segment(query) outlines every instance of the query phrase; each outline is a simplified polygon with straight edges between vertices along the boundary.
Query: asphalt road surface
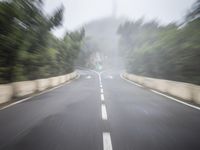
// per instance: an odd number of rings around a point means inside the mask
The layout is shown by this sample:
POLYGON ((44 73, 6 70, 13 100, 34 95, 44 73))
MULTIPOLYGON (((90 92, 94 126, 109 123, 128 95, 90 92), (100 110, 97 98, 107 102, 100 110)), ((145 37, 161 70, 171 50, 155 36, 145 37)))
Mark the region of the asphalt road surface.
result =
POLYGON ((189 107, 152 92, 147 89, 136 86, 122 79, 119 73, 109 71, 98 74, 92 71, 80 71, 80 78, 72 82, 54 90, 13 106, 0 111, 0 150, 200 150, 200 110, 189 107))

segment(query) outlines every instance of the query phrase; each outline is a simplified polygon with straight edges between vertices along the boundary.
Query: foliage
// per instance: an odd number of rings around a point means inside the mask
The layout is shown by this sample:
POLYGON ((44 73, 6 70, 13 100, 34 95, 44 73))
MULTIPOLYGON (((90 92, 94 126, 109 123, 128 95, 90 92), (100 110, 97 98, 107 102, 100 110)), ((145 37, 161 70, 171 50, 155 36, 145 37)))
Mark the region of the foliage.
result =
POLYGON ((200 17, 200 0, 198 0, 193 4, 192 8, 186 16, 186 20, 189 21, 191 21, 192 20, 200 17))
POLYGON ((84 35, 82 32, 67 33, 64 39, 60 40, 55 38, 50 32, 53 28, 60 26, 62 22, 64 7, 61 7, 55 11, 53 15, 51 16, 44 15, 43 11, 43 4, 42 0, 12 0, 6 1, 0 1, 0 83, 6 83, 24 80, 31 80, 46 77, 63 74, 72 71, 73 60, 77 54, 82 39, 84 35), (77 36, 77 39, 73 37, 69 36, 77 36))
POLYGON ((127 22, 119 27, 118 32, 120 39, 121 53, 126 61, 126 66, 128 71, 136 74, 150 77, 166 79, 193 83, 200 84, 200 27, 200 18, 197 18, 180 27, 173 23, 165 26, 161 26, 154 21, 145 23, 141 20, 134 22, 127 22))

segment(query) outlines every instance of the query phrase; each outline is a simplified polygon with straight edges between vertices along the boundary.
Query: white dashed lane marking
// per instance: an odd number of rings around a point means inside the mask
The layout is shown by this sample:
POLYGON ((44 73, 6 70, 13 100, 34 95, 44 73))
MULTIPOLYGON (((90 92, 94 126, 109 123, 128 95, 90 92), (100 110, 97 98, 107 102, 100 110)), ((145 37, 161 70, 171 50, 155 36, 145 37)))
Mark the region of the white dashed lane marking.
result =
POLYGON ((102 115, 102 120, 108 120, 107 111, 106 112, 106 107, 103 103, 101 107, 102 115))
MULTIPOLYGON (((111 137, 109 132, 103 132, 103 150, 110 150, 114 149, 112 147, 111 137)), ((105 99, 104 98, 104 92, 102 84, 102 82, 101 73, 103 72, 99 73, 95 71, 92 71, 96 73, 97 73, 99 78, 99 82, 101 97, 101 98, 102 103, 105 99)), ((106 108, 105 104, 102 104, 101 106, 101 110, 102 120, 108 120, 108 117, 106 108)), ((111 79, 114 77, 110 76, 110 80, 111 79)))
POLYGON ((112 79, 113 79, 113 76, 110 75, 109 78, 112 79))
POLYGON ((90 76, 85 77, 88 79, 89 79, 93 78, 90 76))
POLYGON ((101 94, 101 101, 104 101, 105 100, 104 95, 105 94, 101 94))
POLYGON ((109 132, 103 132, 103 150, 112 150, 112 146, 111 137, 109 132))

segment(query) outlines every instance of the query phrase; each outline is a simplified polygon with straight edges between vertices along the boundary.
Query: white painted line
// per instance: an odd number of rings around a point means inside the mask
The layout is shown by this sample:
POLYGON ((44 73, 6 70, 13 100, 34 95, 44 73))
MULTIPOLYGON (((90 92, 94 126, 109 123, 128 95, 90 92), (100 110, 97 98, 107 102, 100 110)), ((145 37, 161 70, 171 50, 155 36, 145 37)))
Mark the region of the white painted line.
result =
POLYGON ((112 146, 111 137, 109 132, 103 132, 103 150, 112 150, 112 146))
POLYGON ((101 83, 102 82, 101 77, 99 74, 99 82, 101 83))
POLYGON ((138 84, 133 81, 131 81, 123 77, 123 75, 121 73, 120 77, 128 82, 129 82, 139 87, 144 87, 142 85, 138 84))
POLYGON ((47 93, 52 91, 56 89, 65 85, 66 84, 62 85, 61 85, 48 90, 42 92, 29 97, 23 99, 10 104, 6 106, 1 108, 0 110, 2 110, 13 106, 26 101, 34 97, 47 93))
POLYGON ((105 94, 101 94, 101 101, 104 101, 105 100, 104 95, 105 94))
POLYGON ((92 77, 90 75, 85 78, 90 79, 92 78, 92 77))
POLYGON ((103 95, 104 92, 102 88, 101 87, 101 92, 103 95))
POLYGON ((113 76, 110 75, 109 78, 112 79, 113 79, 113 76))
POLYGON ((106 112, 106 107, 103 103, 101 107, 102 116, 102 120, 108 120, 107 111, 106 112))
POLYGON ((94 70, 89 70, 97 74, 99 79, 99 84, 102 89, 102 79, 101 74, 105 71, 101 72, 98 72, 94 70))
POLYGON ((100 88, 103 88, 102 84, 100 84, 100 88))
POLYGON ((133 84, 137 85, 135 86, 143 87, 143 86, 133 82, 133 84))
MULTIPOLYGON (((185 105, 195 109, 200 110, 200 107, 190 104, 186 102, 184 102, 175 98, 168 95, 166 95, 157 91, 156 91, 152 89, 149 90, 155 93, 163 96, 168 98, 177 102, 185 105)), ((125 80, 138 86, 142 87, 144 87, 132 81, 126 79, 126 77, 125 79, 121 73, 120 77, 125 80)))
POLYGON ((143 86, 132 81, 130 81, 131 83, 137 86, 142 87, 143 87, 143 86))
POLYGON ((200 107, 196 106, 193 105, 182 101, 170 96, 164 94, 157 91, 151 89, 150 91, 154 92, 155 93, 163 96, 173 100, 179 103, 186 105, 195 109, 200 110, 200 107))
POLYGON ((32 97, 34 96, 23 99, 19 101, 17 101, 6 106, 1 108, 0 110, 2 110, 10 107, 23 102, 28 100, 32 98, 34 98, 32 97))
MULTIPOLYGON (((0 111, 8 108, 18 104, 26 101, 32 98, 43 94, 48 93, 56 89, 68 84, 72 82, 70 81, 69 81, 65 83, 53 88, 47 90, 39 93, 34 94, 34 95, 23 99, 10 104, 5 106, 1 108, 0 107, 0 111)), ((74 79, 72 80, 75 80, 81 77, 80 76, 78 73, 78 76, 74 79)))
POLYGON ((101 76, 99 73, 99 83, 100 87, 102 87, 102 83, 101 76))
POLYGON ((99 83, 102 84, 101 74, 98 74, 99 79, 99 83))

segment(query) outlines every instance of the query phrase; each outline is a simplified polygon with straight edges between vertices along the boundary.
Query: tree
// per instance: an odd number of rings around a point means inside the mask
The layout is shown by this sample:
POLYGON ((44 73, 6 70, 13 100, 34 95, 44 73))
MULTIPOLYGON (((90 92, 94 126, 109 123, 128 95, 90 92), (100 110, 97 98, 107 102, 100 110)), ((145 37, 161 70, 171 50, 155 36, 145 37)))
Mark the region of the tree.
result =
POLYGON ((39 66, 44 65, 39 61, 41 58, 41 56, 46 46, 46 39, 48 34, 51 29, 60 25, 62 20, 62 16, 64 9, 63 7, 59 8, 53 15, 48 17, 43 14, 42 10, 43 4, 42 0, 13 0, 9 1, 0 1, 0 11, 1 15, 0 20, 1 25, 0 32, 0 41, 1 45, 0 52, 0 82, 10 82, 18 80, 33 79, 38 77, 39 71, 39 66))
POLYGON ((200 0, 197 0, 193 5, 190 11, 186 16, 186 20, 189 21, 191 21, 192 20, 200 17, 200 0))
POLYGON ((200 19, 197 18, 187 23, 184 27, 180 28, 174 23, 164 26, 160 26, 157 22, 153 21, 151 22, 143 23, 139 21, 133 22, 127 22, 118 29, 118 33, 120 37, 121 52, 124 58, 126 65, 127 71, 136 74, 150 77, 166 79, 200 84, 200 50, 199 52, 200 46, 200 19))

